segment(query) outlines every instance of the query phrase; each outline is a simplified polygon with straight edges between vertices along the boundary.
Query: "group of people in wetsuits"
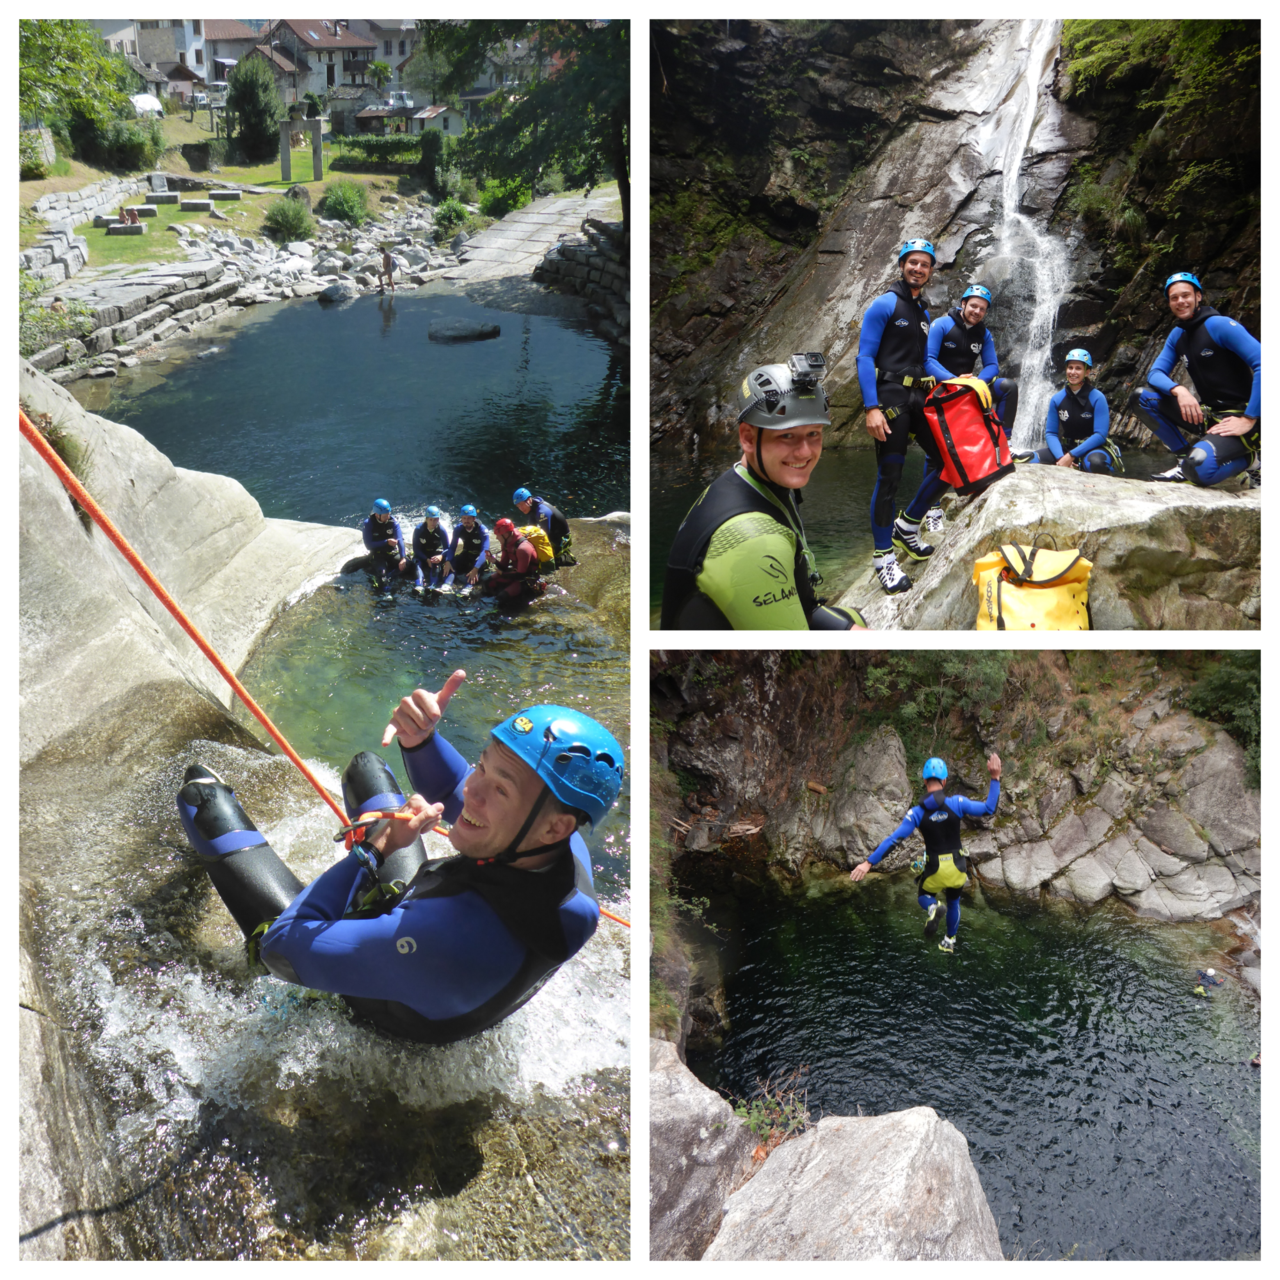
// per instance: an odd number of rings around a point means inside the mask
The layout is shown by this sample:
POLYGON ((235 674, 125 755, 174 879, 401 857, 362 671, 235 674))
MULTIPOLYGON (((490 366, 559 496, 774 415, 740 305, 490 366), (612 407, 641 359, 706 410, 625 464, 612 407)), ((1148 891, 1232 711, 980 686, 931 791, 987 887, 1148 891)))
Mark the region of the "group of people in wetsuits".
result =
POLYGON ((451 536, 447 536, 440 507, 428 505, 423 521, 414 528, 409 549, 388 501, 378 497, 362 526, 362 539, 370 558, 370 567, 380 588, 397 578, 413 578, 415 591, 450 589, 455 586, 479 586, 482 594, 515 603, 526 603, 546 592, 545 572, 573 563, 570 529, 566 517, 555 506, 521 486, 513 495, 514 506, 532 523, 520 529, 506 516, 496 521, 492 530, 501 547, 496 557, 490 549, 490 530, 480 519, 474 504, 464 504, 451 536))
MULTIPOLYGON (((660 625, 664 629, 849 629, 865 625, 857 610, 831 607, 815 593, 822 582, 798 512, 803 490, 821 456, 823 431, 830 423, 822 353, 806 353, 750 372, 736 395, 741 460, 704 490, 676 534, 666 572, 660 625)), ((898 559, 924 563, 935 550, 927 538, 942 531, 943 460, 925 415, 925 401, 937 382, 975 375, 987 383, 997 417, 1008 437, 1017 418, 1018 386, 1002 375, 986 318, 994 297, 986 285, 971 282, 948 314, 932 321, 922 296, 936 265, 936 249, 926 240, 908 240, 897 255, 898 277, 863 315, 857 358, 857 375, 878 464, 870 511, 874 575, 886 594, 906 592, 913 584, 898 559), (926 465, 922 482, 910 501, 898 508, 898 490, 911 439, 925 451, 926 465)), ((1176 272, 1165 281, 1164 294, 1175 323, 1143 386, 1132 394, 1127 407, 1174 455, 1174 466, 1150 478, 1156 482, 1216 485, 1248 473, 1247 482, 1260 486, 1261 348, 1242 326, 1205 303, 1200 280, 1192 273, 1176 272), (1194 391, 1174 381, 1178 364, 1184 363, 1194 391)), ((1048 464, 1108 475, 1122 469, 1121 452, 1109 438, 1111 413, 1106 398, 1092 383, 1093 356, 1082 346, 1066 352, 1063 385, 1049 400, 1043 448, 1012 454, 1018 464, 1048 464)))

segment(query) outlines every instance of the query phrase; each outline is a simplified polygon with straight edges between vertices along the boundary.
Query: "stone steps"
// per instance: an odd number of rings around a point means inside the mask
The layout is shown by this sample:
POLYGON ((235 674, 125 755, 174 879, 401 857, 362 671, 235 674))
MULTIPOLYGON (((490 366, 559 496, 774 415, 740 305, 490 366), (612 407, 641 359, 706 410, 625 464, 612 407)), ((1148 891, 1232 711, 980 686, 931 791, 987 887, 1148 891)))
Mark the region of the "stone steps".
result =
POLYGON ((121 224, 117 222, 106 228, 108 235, 129 236, 144 235, 147 231, 147 225, 142 223, 134 224, 121 224))

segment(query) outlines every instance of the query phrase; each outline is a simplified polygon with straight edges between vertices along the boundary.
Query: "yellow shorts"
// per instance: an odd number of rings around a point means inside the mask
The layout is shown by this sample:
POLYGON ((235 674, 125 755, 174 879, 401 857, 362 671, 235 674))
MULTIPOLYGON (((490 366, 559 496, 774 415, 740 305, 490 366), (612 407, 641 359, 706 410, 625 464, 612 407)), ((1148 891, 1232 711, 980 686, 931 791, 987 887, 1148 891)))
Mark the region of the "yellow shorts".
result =
POLYGON ((921 888, 924 893, 935 894, 949 888, 962 888, 967 882, 967 874, 956 866, 953 854, 941 854, 939 858, 938 870, 922 882, 921 888))

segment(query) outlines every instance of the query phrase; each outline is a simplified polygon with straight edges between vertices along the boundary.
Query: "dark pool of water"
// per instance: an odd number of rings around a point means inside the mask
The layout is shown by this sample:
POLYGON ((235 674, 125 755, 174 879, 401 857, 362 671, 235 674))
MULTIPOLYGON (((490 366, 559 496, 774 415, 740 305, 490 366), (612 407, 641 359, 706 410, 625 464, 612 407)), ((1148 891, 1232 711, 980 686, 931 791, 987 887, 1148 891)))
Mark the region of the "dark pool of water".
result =
MULTIPOLYGON (((871 498, 876 478, 874 450, 861 448, 828 449, 804 490, 801 511, 806 534, 824 578, 822 594, 834 598, 864 576, 869 567, 873 544, 869 521, 871 498)), ((686 454, 653 454, 651 464, 650 604, 653 626, 657 624, 667 559, 677 528, 702 490, 741 455, 736 449, 702 450, 696 462, 686 454)), ((1170 465, 1168 452, 1127 450, 1124 454, 1127 478, 1143 478, 1170 465)), ((923 475, 924 452, 914 445, 909 448, 898 495, 905 501, 917 490, 923 475)))
MULTIPOLYGON (((394 299, 367 296, 335 309, 309 301, 263 306, 200 334, 194 349, 225 348, 204 359, 179 351, 172 362, 142 366, 119 379, 108 405, 89 404, 96 411, 133 427, 179 466, 234 476, 254 495, 267 516, 337 524, 359 523, 379 495, 388 499, 396 512, 419 513, 431 502, 455 513, 464 502, 475 502, 486 522, 511 512, 511 492, 523 484, 545 495, 573 517, 630 509, 627 360, 577 321, 488 310, 459 295, 426 293, 394 299), (502 326, 497 340, 439 345, 426 338, 431 320, 444 317, 488 320, 502 326)), ((101 395, 97 384, 71 384, 85 395, 101 395)))
POLYGON ((1192 995, 1198 969, 1223 966, 1223 935, 1209 927, 1142 923, 1114 900, 1094 909, 965 896, 957 953, 948 957, 924 938, 914 885, 906 876, 867 880, 855 889, 843 875, 811 881, 805 895, 784 895, 736 880, 737 896, 712 877, 688 889, 713 899, 709 918, 719 929, 731 1031, 719 1053, 688 1056, 690 1065, 708 1085, 746 1097, 771 1073, 807 1065, 809 1102, 815 1114, 876 1114, 928 1105, 965 1133, 1007 1256, 1054 1259, 1221 1259, 1257 1255, 1260 1249, 1260 1073, 1247 1062, 1260 1046, 1259 1005, 1230 978, 1206 1000, 1192 995))

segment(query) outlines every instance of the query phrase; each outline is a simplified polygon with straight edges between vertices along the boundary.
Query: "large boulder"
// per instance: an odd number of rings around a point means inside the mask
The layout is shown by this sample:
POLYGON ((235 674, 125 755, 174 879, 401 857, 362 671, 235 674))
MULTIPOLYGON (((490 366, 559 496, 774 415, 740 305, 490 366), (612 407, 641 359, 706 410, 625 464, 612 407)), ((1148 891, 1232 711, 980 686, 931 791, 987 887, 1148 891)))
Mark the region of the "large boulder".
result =
MULTIPOLYGON (((82 445, 90 460, 88 488, 143 560, 233 670, 239 667, 289 595, 316 573, 335 571, 360 543, 354 530, 264 518, 256 500, 233 478, 178 469, 134 430, 86 412, 76 400, 25 361, 20 361, 20 398, 31 414, 46 414, 82 445)), ((19 446, 19 515, 20 759, 24 764, 62 736, 83 732, 107 705, 119 704, 145 687, 197 688, 216 703, 230 706, 231 690, 97 526, 85 529, 53 471, 24 439, 19 446)))
POLYGON ((958 499, 950 508, 947 528, 928 563, 908 567, 914 583, 910 591, 887 597, 870 574, 841 595, 836 604, 859 608, 873 629, 973 629, 980 604, 972 568, 978 558, 1006 543, 1030 544, 1037 535, 1050 534, 1059 548, 1077 547, 1093 564, 1088 597, 1095 629, 1257 629, 1260 625, 1261 496, 1258 490, 1159 485, 1044 466, 1024 466, 973 499, 958 499))
POLYGON ((705 1260, 736 1261, 1003 1260, 998 1231, 962 1133, 926 1106, 872 1117, 825 1116, 814 1128, 777 1148, 751 1180, 729 1199, 721 1230, 703 1256, 705 1260))
POLYGON ((317 296, 317 301, 323 304, 345 302, 357 298, 361 292, 355 283, 340 280, 324 288, 317 296))
POLYGON ((749 1174, 757 1141, 725 1100, 702 1084, 681 1061, 674 1044, 660 1040, 650 1040, 650 1257, 654 1260, 699 1260, 720 1228, 725 1202, 732 1190, 749 1174))

